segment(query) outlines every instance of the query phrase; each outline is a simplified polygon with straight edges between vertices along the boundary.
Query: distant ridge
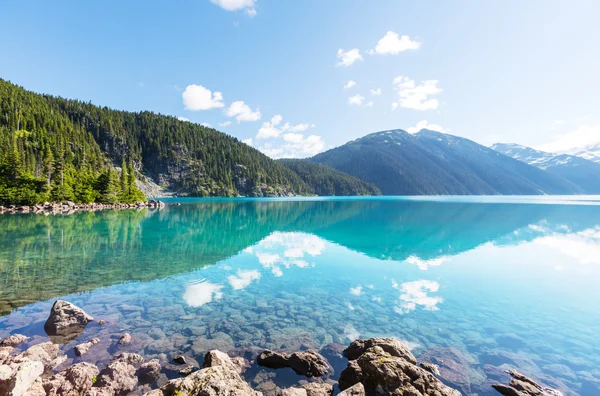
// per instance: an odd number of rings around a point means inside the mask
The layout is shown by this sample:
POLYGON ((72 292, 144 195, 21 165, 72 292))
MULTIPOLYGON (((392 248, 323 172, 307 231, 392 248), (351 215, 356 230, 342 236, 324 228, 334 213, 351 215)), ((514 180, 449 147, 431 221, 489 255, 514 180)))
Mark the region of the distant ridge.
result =
POLYGON ((549 153, 513 143, 496 143, 491 148, 503 154, 544 170, 555 175, 562 177, 579 186, 588 194, 600 194, 600 163, 595 162, 575 155, 549 153))
POLYGON ((514 159, 467 139, 451 135, 424 129, 414 135, 402 130, 392 130, 373 133, 312 157, 312 161, 324 164, 357 177, 378 187, 384 195, 429 195, 433 194, 454 195, 467 195, 502 194, 511 195, 564 194, 582 194, 584 190, 566 179, 514 159))

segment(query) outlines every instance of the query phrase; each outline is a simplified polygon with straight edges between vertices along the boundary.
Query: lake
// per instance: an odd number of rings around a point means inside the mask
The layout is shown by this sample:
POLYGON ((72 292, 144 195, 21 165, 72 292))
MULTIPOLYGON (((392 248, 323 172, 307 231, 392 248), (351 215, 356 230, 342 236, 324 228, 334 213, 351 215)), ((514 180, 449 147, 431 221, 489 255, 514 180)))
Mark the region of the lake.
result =
MULTIPOLYGON (((61 298, 78 305, 97 319, 107 320, 107 326, 89 325, 79 340, 63 346, 67 350, 86 339, 100 336, 104 346, 94 347, 84 359, 101 365, 110 359, 111 342, 127 330, 134 338, 130 348, 148 357, 183 353, 201 362, 204 352, 214 348, 241 355, 267 348, 281 350, 320 349, 334 343, 346 345, 353 339, 377 336, 395 337, 407 343, 417 358, 439 363, 444 380, 465 394, 492 395, 491 383, 507 380, 502 370, 512 367, 568 394, 587 395, 600 378, 600 211, 599 197, 440 198, 378 198, 252 199, 170 199, 181 204, 154 211, 111 211, 65 215, 0 215, 0 338, 17 332, 31 336, 30 344, 48 340, 42 328, 54 300, 61 298)), ((255 377, 261 370, 254 366, 245 376, 258 390, 269 386, 255 377)), ((278 383, 300 380, 283 372, 271 381, 278 383)), ((337 375, 345 363, 332 361, 337 375)), ((76 359, 69 351, 69 363, 76 359)))

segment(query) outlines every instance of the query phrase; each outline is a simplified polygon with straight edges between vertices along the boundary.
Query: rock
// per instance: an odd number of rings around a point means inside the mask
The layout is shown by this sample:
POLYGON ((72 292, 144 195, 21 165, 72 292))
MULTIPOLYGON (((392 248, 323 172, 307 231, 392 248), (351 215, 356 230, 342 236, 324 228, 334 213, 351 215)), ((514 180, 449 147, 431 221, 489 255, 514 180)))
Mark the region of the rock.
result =
POLYGON ((106 321, 104 320, 99 320, 98 323, 98 325, 102 326, 106 324, 106 321))
POLYGON ((142 383, 150 383, 155 382, 158 377, 162 368, 158 359, 154 359, 142 364, 136 373, 142 383))
POLYGON ((235 364, 231 360, 226 354, 216 354, 210 361, 210 366, 194 372, 186 377, 170 381, 160 389, 165 394, 170 395, 175 394, 205 396, 215 396, 219 395, 238 396, 262 396, 262 393, 253 390, 242 378, 235 368, 235 364))
POLYGON ((124 333, 120 338, 118 342, 118 344, 122 345, 130 343, 132 339, 131 335, 128 333, 124 333))
POLYGON ((81 356, 87 353, 92 346, 99 343, 101 339, 97 338, 95 338, 89 341, 75 346, 74 348, 74 352, 76 356, 81 356))
POLYGON ((46 333, 50 336, 61 336, 70 339, 76 338, 83 330, 88 323, 94 319, 80 308, 68 302, 61 300, 56 300, 51 309, 50 315, 44 326, 46 333))
POLYGON ((10 355, 14 349, 13 347, 0 347, 0 365, 4 363, 10 355))
POLYGON ((333 391, 333 385, 326 383, 311 382, 306 384, 302 385, 302 387, 306 392, 307 396, 328 396, 332 395, 333 391))
POLYGON ((196 367, 190 365, 178 371, 178 374, 185 376, 189 375, 190 374, 195 371, 196 371, 196 367))
POLYGON ((92 387, 99 373, 97 367, 89 363, 82 362, 74 365, 48 379, 43 381, 43 388, 48 396, 76 396, 86 394, 92 387))
POLYGON ((277 391, 277 396, 307 396, 307 392, 305 389, 301 388, 285 388, 287 389, 283 389, 278 392, 277 391))
POLYGON ((135 366, 139 364, 144 362, 145 359, 140 355, 139 354, 123 352, 115 356, 112 360, 114 362, 119 361, 127 363, 133 366, 135 366))
POLYGON ((137 385, 138 381, 135 367, 126 362, 117 360, 112 362, 104 369, 99 374, 97 382, 97 386, 101 388, 104 387, 112 389, 116 395, 124 395, 134 390, 137 385))
POLYGON ((514 370, 508 370, 507 372, 512 378, 508 386, 507 385, 497 384, 492 385, 492 387, 504 396, 563 396, 563 392, 542 386, 530 378, 514 370))
POLYGON ((424 362, 436 365, 438 369, 438 376, 449 385, 459 390, 464 394, 469 394, 473 393, 472 385, 480 384, 485 381, 485 375, 470 366, 477 364, 477 359, 468 353, 453 347, 445 348, 434 347, 426 350, 420 357, 424 362))
POLYGON ((421 362, 419 366, 429 372, 437 376, 441 376, 440 375, 439 367, 435 364, 425 362, 421 362))
POLYGON ((343 352, 344 356, 349 360, 354 360, 363 354, 366 350, 375 346, 379 346, 386 352, 393 356, 402 358, 413 364, 417 363, 416 359, 407 346, 406 346, 396 339, 390 338, 373 338, 365 340, 354 340, 343 352))
POLYGON ((14 334, 4 339, 0 342, 0 347, 13 347, 13 348, 27 341, 28 337, 25 336, 20 334, 14 334))
POLYGON ((341 390, 347 389, 362 381, 363 377, 362 375, 362 371, 356 360, 351 360, 353 361, 349 361, 347 367, 342 371, 338 380, 338 383, 341 390))
POLYGON ((26 395, 28 390, 41 375, 44 371, 44 364, 36 361, 26 361, 17 365, 14 369, 5 365, 0 367, 0 394, 8 396, 17 396, 26 395))
POLYGON ((51 342, 48 342, 35 345, 18 355, 14 356, 10 361, 14 363, 22 363, 28 361, 34 361, 41 362, 44 366, 44 371, 51 371, 58 365, 66 360, 66 356, 60 354, 59 346, 51 342))
POLYGON ((326 359, 319 354, 311 350, 289 354, 285 353, 278 353, 268 350, 261 353, 257 359, 258 364, 262 366, 275 369, 288 367, 293 369, 298 375, 303 375, 309 377, 317 377, 322 376, 327 373, 330 367, 326 359))
POLYGON ((182 355, 176 355, 173 359, 174 362, 181 364, 186 364, 187 362, 186 357, 182 355))
POLYGON ((460 392, 445 385, 430 373, 416 365, 406 358, 392 355, 384 350, 381 346, 375 346, 368 349, 356 359, 356 363, 360 369, 361 381, 365 389, 365 395, 400 395, 423 396, 461 396, 460 392))
POLYGON ((347 363, 347 359, 343 355, 344 346, 340 344, 334 343, 330 343, 321 349, 319 352, 328 362, 333 369, 333 373, 340 373, 346 367, 347 363))
POLYGON ((359 382, 353 386, 339 393, 338 396, 365 396, 365 389, 363 385, 359 382))
POLYGON ((228 368, 241 374, 246 370, 249 366, 243 358, 239 357, 235 358, 231 358, 223 352, 216 350, 207 352, 204 358, 204 367, 223 366, 227 366, 228 368))

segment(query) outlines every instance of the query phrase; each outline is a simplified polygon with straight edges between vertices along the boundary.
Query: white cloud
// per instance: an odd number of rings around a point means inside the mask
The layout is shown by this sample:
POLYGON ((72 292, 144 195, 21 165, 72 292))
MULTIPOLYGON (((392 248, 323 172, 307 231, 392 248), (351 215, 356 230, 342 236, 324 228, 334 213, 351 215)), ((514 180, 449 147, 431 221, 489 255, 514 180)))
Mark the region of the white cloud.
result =
POLYGON ((190 122, 190 119, 189 119, 185 117, 180 116, 176 118, 180 121, 189 122, 190 122))
POLYGON ((368 107, 373 107, 374 105, 375 104, 371 101, 370 101, 363 106, 368 107))
POLYGON ((207 122, 203 122, 202 124, 201 122, 201 126, 203 126, 208 128, 212 128, 212 125, 211 124, 207 122))
POLYGON ((283 136, 283 143, 267 142, 261 145, 255 146, 255 147, 266 155, 273 158, 304 158, 313 156, 321 152, 325 149, 325 143, 322 137, 317 135, 309 135, 289 133, 284 135, 283 136))
POLYGON ((376 88, 378 89, 370 89, 370 91, 371 95, 376 96, 380 96, 382 93, 382 89, 380 88, 376 88))
POLYGON ((255 8, 256 0, 211 0, 211 2, 215 4, 228 11, 235 11, 244 10, 248 16, 253 17, 256 15, 256 10, 255 8))
POLYGON ((388 31, 385 36, 380 39, 374 50, 367 51, 370 54, 391 55, 395 55, 405 51, 418 49, 422 43, 411 39, 407 35, 400 36, 396 33, 392 31, 388 31))
POLYGON ((360 53, 359 49, 355 48, 350 50, 346 51, 339 49, 337 53, 337 57, 339 61, 336 66, 342 66, 346 67, 350 66, 357 61, 361 60, 359 61, 365 60, 360 53))
POLYGON ((283 118, 280 114, 274 116, 271 120, 263 123, 256 136, 256 141, 250 140, 250 144, 257 143, 253 146, 271 158, 295 158, 308 157, 316 154, 324 150, 325 146, 323 139, 317 135, 311 135, 307 136, 298 132, 303 132, 311 128, 316 128, 315 124, 302 123, 293 125, 288 122, 282 124, 283 118), (272 141, 261 144, 257 144, 260 140, 281 138, 281 141, 277 142, 272 141))
POLYGON ((224 113, 229 117, 235 117, 239 124, 241 121, 250 122, 257 121, 261 119, 261 114, 258 109, 254 111, 247 105, 242 101, 234 101, 230 106, 224 113))
POLYGON ((448 130, 439 125, 435 124, 431 124, 427 121, 425 120, 421 120, 415 125, 417 126, 407 128, 406 131, 412 134, 416 133, 423 129, 426 129, 440 132, 444 133, 448 131, 448 130))
POLYGON ((222 92, 214 92, 200 85, 192 84, 187 86, 182 95, 184 105, 186 110, 197 111, 224 107, 222 92))
POLYGON ((356 105, 358 106, 362 105, 365 98, 359 94, 358 94, 348 98, 348 104, 352 105, 356 105))
POLYGON ((436 305, 444 301, 441 297, 434 297, 428 296, 429 291, 433 293, 439 291, 439 283, 427 280, 420 280, 416 281, 402 283, 399 287, 401 292, 400 299, 402 301, 398 306, 394 307, 394 311, 400 314, 404 314, 414 310, 419 306, 422 306, 425 310, 432 311, 440 310, 436 305))
POLYGON ((551 152, 567 152, 593 145, 600 143, 600 124, 595 125, 584 125, 572 131, 562 135, 555 136, 552 141, 538 147, 539 150, 551 152))
POLYGON ((350 293, 354 295, 359 296, 362 294, 362 286, 360 285, 357 286, 349 289, 350 293))
POLYGON ((221 127, 227 127, 231 125, 233 123, 230 121, 227 121, 217 124, 221 127))
POLYGON ((231 275, 228 277, 228 281, 233 288, 233 289, 238 290, 244 289, 252 283, 252 281, 260 279, 261 275, 258 271, 254 270, 238 270, 237 275, 231 275))
POLYGON ((254 145, 253 144, 253 139, 251 138, 246 138, 248 139, 243 139, 242 142, 250 146, 254 145))
POLYGON ((183 297, 185 302, 191 307, 200 307, 210 302, 214 299, 216 300, 221 299, 223 295, 220 290, 224 287, 222 285, 214 284, 209 282, 201 281, 199 283, 191 284, 186 287, 183 297))
POLYGON ((431 96, 439 94, 442 90, 437 86, 438 80, 424 80, 420 85, 416 85, 414 80, 404 76, 398 76, 393 81, 393 85, 398 92, 399 98, 396 105, 392 105, 393 110, 399 106, 405 108, 420 110, 438 109, 439 104, 438 100, 429 98, 431 96))
POLYGON ((355 81, 351 80, 350 80, 344 85, 344 89, 349 89, 357 85, 355 81))

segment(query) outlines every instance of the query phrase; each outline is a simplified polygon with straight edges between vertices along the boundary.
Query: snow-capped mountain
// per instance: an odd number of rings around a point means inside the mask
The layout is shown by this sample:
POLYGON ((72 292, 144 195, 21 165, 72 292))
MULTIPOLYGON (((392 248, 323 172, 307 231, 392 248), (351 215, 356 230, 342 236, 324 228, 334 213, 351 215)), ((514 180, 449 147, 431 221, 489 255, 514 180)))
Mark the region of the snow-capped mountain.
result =
POLYGON ((565 154, 568 154, 583 158, 592 161, 596 163, 600 163, 600 143, 595 144, 581 148, 577 148, 566 151, 565 150, 565 154))
POLYGON ((511 144, 497 143, 490 147, 503 154, 562 177, 579 186, 588 194, 600 194, 600 143, 595 150, 591 149, 587 151, 587 158, 582 155, 549 153, 524 146, 516 144, 511 144), (598 163, 592 159, 595 152, 598 163))

